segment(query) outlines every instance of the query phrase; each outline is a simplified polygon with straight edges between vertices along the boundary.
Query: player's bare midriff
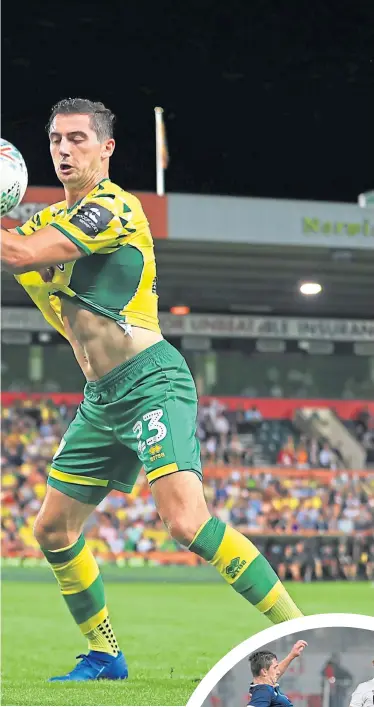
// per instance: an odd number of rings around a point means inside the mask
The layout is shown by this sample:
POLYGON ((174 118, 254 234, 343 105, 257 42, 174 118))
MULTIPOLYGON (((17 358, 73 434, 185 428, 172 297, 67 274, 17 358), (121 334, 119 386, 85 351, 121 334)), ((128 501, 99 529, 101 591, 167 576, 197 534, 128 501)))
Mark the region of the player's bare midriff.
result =
POLYGON ((76 359, 88 381, 94 381, 104 376, 117 366, 128 361, 149 347, 163 339, 162 334, 138 327, 131 326, 131 334, 125 332, 116 321, 89 311, 80 307, 73 303, 62 299, 62 317, 66 334, 73 349, 76 359))

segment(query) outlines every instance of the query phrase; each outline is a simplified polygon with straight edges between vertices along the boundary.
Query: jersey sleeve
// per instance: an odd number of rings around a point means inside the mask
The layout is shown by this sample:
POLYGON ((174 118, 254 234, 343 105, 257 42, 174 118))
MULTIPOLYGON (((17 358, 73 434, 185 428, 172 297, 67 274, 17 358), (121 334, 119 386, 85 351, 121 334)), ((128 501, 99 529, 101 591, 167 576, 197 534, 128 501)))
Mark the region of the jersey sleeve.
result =
POLYGON ((259 685, 254 688, 252 686, 251 693, 251 698, 249 703, 249 707, 271 707, 272 703, 272 696, 269 690, 267 685, 259 685))
POLYGON ((364 707, 365 703, 364 702, 364 698, 363 685, 359 684, 355 691, 353 692, 350 703, 350 707, 364 707))
POLYGON ((32 234, 49 224, 53 218, 53 214, 56 207, 54 206, 49 206, 40 211, 35 214, 29 219, 21 226, 17 226, 15 230, 21 235, 27 236, 32 234))
POLYGON ((125 204, 121 203, 113 196, 113 198, 96 196, 84 200, 73 214, 57 215, 50 224, 57 229, 78 246, 87 256, 97 252, 106 253, 113 252, 122 244, 124 240, 136 232, 133 222, 133 216, 131 208, 125 204))

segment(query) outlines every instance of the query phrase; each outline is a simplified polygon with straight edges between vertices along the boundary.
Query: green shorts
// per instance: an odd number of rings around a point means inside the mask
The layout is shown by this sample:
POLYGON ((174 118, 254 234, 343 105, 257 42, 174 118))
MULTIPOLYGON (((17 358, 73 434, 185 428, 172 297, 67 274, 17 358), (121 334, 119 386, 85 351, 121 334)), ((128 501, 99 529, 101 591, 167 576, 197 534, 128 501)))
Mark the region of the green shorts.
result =
POLYGON ((87 383, 84 392, 84 398, 53 459, 48 484, 82 502, 96 505, 113 489, 130 493, 143 466, 150 484, 163 476, 183 470, 191 470, 202 478, 199 443, 196 436, 197 396, 195 385, 190 371, 184 358, 171 344, 163 340, 118 367, 97 381, 87 383))

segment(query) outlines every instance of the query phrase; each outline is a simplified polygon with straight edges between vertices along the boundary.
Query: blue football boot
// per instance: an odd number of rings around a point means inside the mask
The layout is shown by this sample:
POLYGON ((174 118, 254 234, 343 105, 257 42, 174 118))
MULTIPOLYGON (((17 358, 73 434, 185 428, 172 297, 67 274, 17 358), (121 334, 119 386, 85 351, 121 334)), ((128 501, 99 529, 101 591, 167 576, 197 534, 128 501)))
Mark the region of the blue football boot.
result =
POLYGON ((65 675, 50 678, 48 682, 78 681, 99 680, 103 679, 112 680, 120 680, 128 678, 128 667, 122 651, 116 656, 112 656, 107 653, 95 651, 91 651, 86 655, 80 655, 76 657, 81 659, 73 670, 65 675))

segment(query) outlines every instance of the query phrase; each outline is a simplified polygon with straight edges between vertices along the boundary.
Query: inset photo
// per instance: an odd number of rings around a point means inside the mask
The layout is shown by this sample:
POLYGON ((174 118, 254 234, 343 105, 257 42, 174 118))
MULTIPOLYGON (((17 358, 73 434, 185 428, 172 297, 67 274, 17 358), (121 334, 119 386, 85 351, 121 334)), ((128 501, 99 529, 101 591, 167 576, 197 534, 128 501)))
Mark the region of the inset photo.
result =
MULTIPOLYGON (((373 707, 374 700, 374 620, 368 617, 367 628, 350 625, 327 625, 297 630, 259 646, 260 637, 275 631, 267 630, 237 647, 208 674, 190 700, 186 707, 373 707), (228 666, 240 651, 243 655, 225 672, 225 660, 228 666), (222 673, 220 679, 214 681, 217 669, 222 673), (211 688, 201 702, 201 697, 211 683, 211 688), (250 651, 245 650, 250 644, 257 645, 250 651)), ((310 623, 310 619, 295 620, 292 624, 310 623)), ((334 615, 335 624, 343 615, 334 615)), ((313 619, 322 619, 319 615, 313 619)))

